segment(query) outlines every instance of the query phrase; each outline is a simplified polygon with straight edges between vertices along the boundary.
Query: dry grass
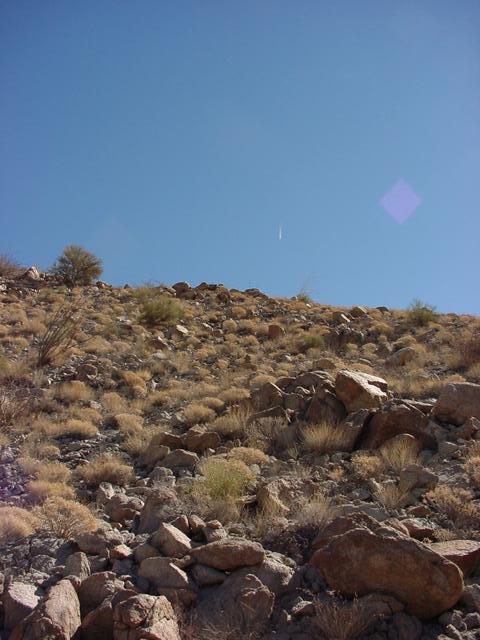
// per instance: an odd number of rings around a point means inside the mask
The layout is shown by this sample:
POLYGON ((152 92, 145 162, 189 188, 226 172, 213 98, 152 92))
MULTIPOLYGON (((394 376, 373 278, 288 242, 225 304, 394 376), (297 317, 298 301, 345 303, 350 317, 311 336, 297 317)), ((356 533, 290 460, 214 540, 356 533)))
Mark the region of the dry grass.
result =
POLYGON ((381 484, 375 489, 374 494, 375 498, 387 509, 391 509, 393 510, 399 508, 408 494, 400 489, 399 485, 393 482, 389 482, 387 483, 381 484))
POLYGON ((244 434, 248 420, 252 412, 248 408, 242 407, 233 407, 229 412, 215 419, 209 426, 213 430, 220 434, 219 435, 227 437, 239 437, 244 434))
POLYGON ((314 527, 319 531, 325 527, 333 518, 335 514, 335 509, 332 505, 330 498, 326 497, 323 493, 317 492, 309 501, 304 504, 296 514, 295 519, 298 526, 307 528, 314 527))
POLYGON ((143 420, 139 415, 124 413, 120 413, 122 414, 117 414, 112 418, 112 422, 115 426, 122 434, 127 435, 131 435, 142 431, 143 427, 143 420))
POLYGON ((140 398, 145 397, 147 392, 146 385, 144 380, 141 376, 136 373, 132 371, 125 371, 122 375, 123 380, 132 397, 136 398, 140 398))
POLYGON ((108 392, 104 393, 101 399, 101 403, 106 410, 112 413, 121 413, 127 408, 127 404, 124 398, 115 392, 108 392))
POLYGON ((22 457, 17 459, 17 462, 24 472, 35 477, 36 480, 58 483, 65 483, 69 481, 71 476, 71 472, 65 464, 58 462, 47 462, 29 457, 22 457))
POLYGON ((456 526, 463 529, 473 527, 478 529, 478 525, 480 516, 480 509, 476 504, 472 502, 472 496, 471 492, 463 488, 444 485, 440 485, 426 494, 426 498, 456 526))
POLYGON ((324 600, 320 600, 315 603, 315 614, 313 620, 314 627, 323 639, 328 640, 354 640, 363 636, 367 631, 373 621, 371 614, 367 607, 362 607, 362 604, 356 599, 349 601, 334 596, 324 600))
POLYGON ((85 439, 93 438, 97 435, 98 431, 97 427, 93 424, 85 420, 74 419, 70 419, 63 422, 51 423, 47 431, 48 435, 54 438, 61 438, 66 437, 70 438, 85 439))
POLYGON ((480 456, 469 456, 464 465, 465 469, 475 488, 480 488, 480 456))
POLYGON ((133 481, 134 475, 132 467, 124 462, 119 456, 108 454, 101 454, 85 465, 77 468, 76 473, 85 483, 88 486, 94 487, 103 482, 109 482, 115 485, 124 486, 133 481))
POLYGON ((75 380, 59 384, 54 390, 54 398, 68 403, 81 402, 89 402, 93 397, 93 390, 81 381, 75 380))
POLYGON ((67 485, 62 482, 58 482, 46 480, 33 480, 27 483, 27 490, 31 499, 36 503, 42 502, 51 497, 62 497, 68 499, 73 499, 75 496, 75 492, 73 488, 67 485))
POLYGON ((363 480, 367 480, 371 478, 379 478, 385 470, 385 462, 377 453, 373 454, 360 452, 352 456, 352 467, 357 476, 363 480))
POLYGON ((34 513, 38 520, 44 528, 52 532, 57 536, 68 540, 80 533, 91 531, 95 530, 98 526, 98 522, 90 510, 85 506, 75 501, 60 496, 56 496, 48 499, 39 507, 35 509, 34 513))
POLYGON ((407 466, 418 462, 419 454, 416 442, 405 439, 399 439, 393 438, 385 443, 380 449, 379 453, 380 455, 388 466, 390 468, 398 473, 407 466))
POLYGON ((199 486, 200 492, 207 495, 210 499, 239 498, 254 484, 255 477, 246 464, 240 460, 226 460, 222 458, 215 457, 211 457, 204 460, 200 465, 200 471, 204 480, 199 486))
POLYGON ((246 389, 235 387, 231 387, 224 390, 218 396, 225 404, 229 405, 236 404, 248 399, 251 393, 246 389))
POLYGON ((5 389, 0 389, 0 428, 11 427, 26 410, 28 404, 26 398, 22 398, 14 389, 3 388, 5 389))
POLYGON ((65 355, 73 347, 80 328, 81 319, 80 321, 78 302, 74 304, 62 304, 54 311, 39 341, 37 361, 38 366, 42 366, 54 362, 61 355, 65 355))
POLYGON ((201 404, 194 403, 186 407, 183 412, 185 421, 190 425, 201 424, 210 422, 215 419, 216 415, 215 411, 210 408, 205 406, 201 404))
POLYGON ((35 531, 38 525, 38 520, 31 512, 19 507, 9 506, 0 506, 0 544, 4 544, 15 541, 30 535, 35 531))
POLYGON ((340 451, 344 451, 348 449, 349 434, 339 425, 324 422, 319 424, 310 426, 304 428, 302 433, 304 445, 307 451, 312 452, 318 455, 340 451))
POLYGON ((235 447, 230 450, 228 454, 228 458, 232 460, 239 460, 243 462, 248 466, 255 464, 260 465, 264 465, 268 463, 269 457, 262 451, 258 449, 250 447, 235 447))

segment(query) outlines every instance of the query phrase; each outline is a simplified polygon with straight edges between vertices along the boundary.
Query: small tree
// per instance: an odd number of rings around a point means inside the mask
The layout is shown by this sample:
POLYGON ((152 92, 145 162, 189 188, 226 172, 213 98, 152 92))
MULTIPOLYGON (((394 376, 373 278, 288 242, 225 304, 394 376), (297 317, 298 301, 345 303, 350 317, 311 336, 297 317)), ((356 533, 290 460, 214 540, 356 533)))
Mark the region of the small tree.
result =
POLYGON ((92 284, 93 280, 99 277, 103 270, 103 265, 102 260, 82 247, 77 245, 69 245, 64 248, 63 254, 57 260, 51 269, 52 274, 60 277, 67 284, 71 286, 84 285, 88 285, 92 284))

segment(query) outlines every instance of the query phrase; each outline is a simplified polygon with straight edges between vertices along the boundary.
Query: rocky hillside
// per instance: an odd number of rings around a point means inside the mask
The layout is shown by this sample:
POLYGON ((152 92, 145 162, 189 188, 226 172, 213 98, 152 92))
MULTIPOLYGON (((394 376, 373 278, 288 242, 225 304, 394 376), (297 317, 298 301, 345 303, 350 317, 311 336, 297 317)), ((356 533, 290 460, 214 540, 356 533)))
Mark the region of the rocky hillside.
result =
POLYGON ((294 299, 271 298, 255 289, 240 291, 210 284, 113 288, 106 284, 68 288, 57 278, 32 270, 0 278, 0 506, 1 638, 16 640, 261 640, 414 640, 480 638, 480 321, 474 317, 438 314, 419 302, 406 311, 384 308, 333 308, 299 296, 294 299))

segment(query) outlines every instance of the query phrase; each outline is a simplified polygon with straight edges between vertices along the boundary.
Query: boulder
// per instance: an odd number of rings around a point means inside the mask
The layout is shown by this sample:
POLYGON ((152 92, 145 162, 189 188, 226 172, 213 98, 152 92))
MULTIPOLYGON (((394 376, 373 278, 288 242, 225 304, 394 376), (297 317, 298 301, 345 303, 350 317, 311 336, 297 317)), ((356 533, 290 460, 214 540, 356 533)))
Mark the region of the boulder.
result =
POLYGON ((439 421, 449 423, 460 426, 471 417, 480 418, 480 385, 466 382, 460 383, 449 383, 443 388, 437 401, 433 408, 432 413, 439 421))
POLYGON ((383 379, 373 375, 358 371, 341 370, 337 375, 335 382, 335 390, 336 394, 344 404, 349 413, 364 409, 380 407, 382 403, 387 399, 387 382, 383 379))
POLYGON ((35 585, 31 584, 27 584, 20 582, 13 582, 6 587, 2 597, 4 616, 4 627, 6 631, 10 631, 30 614, 37 605, 39 601, 39 597, 36 593, 37 589, 35 585))
POLYGON ((429 544, 429 547, 441 556, 454 563, 460 568, 465 578, 466 577, 476 572, 480 563, 480 542, 472 540, 450 540, 448 541, 436 542, 429 544))
POLYGON ((130 589, 122 589, 106 599, 96 608, 85 615, 82 620, 81 629, 81 640, 114 640, 113 631, 113 612, 116 605, 124 600, 136 595, 136 592, 130 589))
POLYGON ((197 454, 183 449, 177 449, 172 451, 163 459, 162 464, 163 467, 172 469, 185 469, 194 470, 199 462, 199 458, 197 454))
POLYGON ((200 454, 204 453, 207 449, 215 449, 220 445, 221 441, 219 434, 213 431, 209 431, 204 427, 199 425, 191 428, 187 431, 185 438, 185 445, 187 449, 196 453, 200 454))
POLYGON ((284 329, 281 325, 277 324, 270 324, 268 327, 268 339, 274 340, 279 338, 283 336, 285 334, 285 330, 284 329))
POLYGON ((326 540, 324 545, 319 547, 310 560, 311 564, 319 570, 329 587, 349 597, 360 596, 375 592, 385 593, 393 596, 404 604, 407 612, 420 618, 427 619, 437 616, 456 604, 463 592, 463 580, 461 572, 457 565, 444 558, 426 545, 410 538, 387 526, 369 524, 370 528, 360 526, 326 540))
POLYGON ((83 552, 80 551, 69 555, 65 563, 64 576, 72 575, 84 580, 90 575, 90 564, 87 555, 83 552))
POLYGON ((411 464, 400 471, 399 478, 399 490, 404 494, 417 488, 433 489, 438 483, 439 479, 438 475, 417 464, 411 464))
POLYGON ((267 382, 257 389, 252 390, 251 397, 252 402, 257 412, 262 411, 283 405, 283 393, 281 389, 271 382, 267 382))
POLYGON ((167 520, 174 508, 174 506, 177 501, 177 497, 174 491, 170 489, 164 488, 156 491, 148 496, 140 515, 138 533, 151 533, 157 530, 161 522, 167 520))
POLYGON ((188 536, 171 524, 165 523, 161 523, 158 529, 153 535, 151 539, 151 544, 155 547, 159 549, 164 556, 176 558, 181 558, 187 554, 192 549, 192 545, 188 536))
POLYGON ((255 542, 238 538, 225 538, 220 540, 201 546, 192 550, 189 555, 192 562, 197 562, 216 569, 224 571, 232 571, 236 568, 260 564, 264 559, 265 555, 264 550, 260 544, 255 542))
POLYGON ((75 540, 80 550, 88 554, 105 556, 108 555, 108 549, 122 543, 123 539, 122 534, 118 531, 112 529, 107 526, 101 526, 96 531, 90 532, 83 532, 76 535, 75 540))
POLYGON ((69 580, 63 579, 51 588, 46 596, 29 615, 16 626, 10 635, 9 640, 71 640, 79 629, 81 624, 80 611, 80 604, 75 589, 69 580))
POLYGON ((376 412, 370 420, 366 424, 359 442, 359 446, 363 449, 375 449, 381 446, 388 440, 400 434, 408 434, 418 439, 424 448, 436 448, 436 442, 428 416, 418 409, 404 402, 399 404, 393 401, 384 405, 381 411, 376 412))
POLYGON ((185 605, 189 605, 197 598, 198 588, 185 572, 169 558, 159 557, 154 557, 143 560, 138 571, 140 576, 147 579, 159 595, 164 595, 172 602, 180 602, 185 605))
POLYGON ((399 366, 403 366, 408 363, 416 359, 417 355, 417 351, 412 347, 405 347, 396 351, 386 358, 385 362, 386 366, 396 367, 399 366))
POLYGON ((80 602, 83 615, 84 614, 96 608, 107 598, 114 595, 118 591, 124 588, 124 584, 122 580, 117 579, 117 576, 112 572, 107 571, 94 573, 84 580, 82 582, 78 591, 78 595, 80 602))
POLYGON ((112 522, 125 523, 125 522, 133 519, 141 510, 144 504, 140 498, 133 496, 128 496, 123 493, 115 493, 115 495, 105 503, 104 510, 112 522))
POLYGON ((169 601, 163 596, 153 596, 145 594, 138 594, 127 599, 116 605, 113 614, 113 640, 143 640, 147 638, 151 640, 177 640, 181 638, 175 613, 169 601))
POLYGON ((305 418, 308 423, 314 424, 318 424, 322 422, 326 422, 337 423, 343 420, 347 414, 344 404, 332 393, 328 391, 324 391, 321 396, 315 394, 311 400, 306 413, 305 418))

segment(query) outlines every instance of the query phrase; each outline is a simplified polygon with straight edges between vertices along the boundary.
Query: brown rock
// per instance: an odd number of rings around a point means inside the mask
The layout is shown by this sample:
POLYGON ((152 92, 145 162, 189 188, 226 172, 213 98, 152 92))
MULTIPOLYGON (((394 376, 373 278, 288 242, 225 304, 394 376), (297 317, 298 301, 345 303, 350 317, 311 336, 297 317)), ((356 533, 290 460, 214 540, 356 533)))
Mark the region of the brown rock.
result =
POLYGON ((18 582, 14 582, 7 586, 2 596, 4 615, 4 627, 6 631, 10 631, 30 614, 37 605, 40 597, 35 593, 37 589, 35 585, 18 582))
POLYGON ((15 627, 8 640, 55 640, 71 640, 81 625, 80 612, 80 606, 76 591, 69 580, 63 579, 51 588, 47 595, 33 611, 21 622, 15 627))
POLYGON ((219 434, 213 431, 209 431, 204 427, 199 425, 191 428, 186 432, 185 440, 186 448, 189 450, 199 454, 203 453, 208 449, 216 449, 220 444, 221 440, 219 434))
POLYGON ((92 574, 81 583, 78 594, 83 614, 96 608, 108 597, 113 595, 118 591, 124 588, 124 582, 116 578, 116 573, 106 571, 92 574))
POLYGON ((399 404, 392 402, 386 404, 380 411, 375 414, 365 426, 359 445, 362 449, 375 449, 381 446, 388 440, 400 434, 408 434, 418 439, 424 448, 436 448, 436 442, 431 429, 428 417, 418 409, 405 403, 399 404))
POLYGON ((385 593, 393 596, 404 604, 408 613, 424 619, 435 617, 456 604, 463 591, 463 580, 459 568, 454 564, 433 551, 426 545, 405 536, 387 527, 380 527, 374 532, 366 528, 357 528, 332 538, 315 552, 310 562, 320 571, 329 586, 347 596, 360 596, 375 592, 385 593))
POLYGON ((380 407, 382 403, 387 399, 387 382, 383 379, 363 372, 357 371, 341 370, 337 375, 335 382, 335 390, 337 395, 350 413, 360 409, 380 407))
POLYGON ((199 462, 199 458, 197 454, 183 449, 177 449, 170 452, 162 461, 162 466, 172 469, 184 468, 193 470, 199 462))
POLYGON ((281 389, 271 382, 267 382, 257 389, 254 389, 251 393, 251 399, 254 406, 257 411, 262 411, 283 405, 283 393, 281 389))
POLYGON ((170 489, 164 488, 156 491, 155 493, 148 496, 140 515, 139 529, 139 533, 151 533, 157 530, 161 522, 167 520, 174 508, 177 498, 176 493, 170 489))
POLYGON ((214 542, 210 543, 192 550, 189 555, 192 560, 219 570, 228 571, 232 571, 237 568, 258 564, 262 562, 265 556, 262 546, 258 543, 238 538, 225 538, 214 542))
POLYGON ((114 629, 113 640, 143 640, 147 638, 151 640, 177 640, 181 638, 175 613, 169 601, 163 596, 153 596, 145 594, 138 594, 116 605, 113 613, 114 629))
POLYGON ((480 418, 480 385, 463 381, 462 383, 449 383, 443 388, 437 401, 433 408, 432 413, 438 420, 456 425, 461 425, 471 417, 480 418))
POLYGON ((466 577, 476 572, 480 562, 480 542, 469 540, 450 540, 448 541, 436 542, 429 544, 429 547, 441 556, 454 563, 460 568, 465 578, 466 577))
POLYGON ((165 523, 161 523, 158 529, 153 535, 151 540, 151 544, 159 549, 161 553, 165 556, 176 558, 181 558, 191 550, 192 546, 190 539, 181 531, 170 524, 165 523))
POLYGON ((283 336, 285 332, 284 328, 280 325, 276 324, 270 324, 268 327, 268 338, 272 340, 277 339, 283 336))
POLYGON ((77 552, 68 556, 68 557, 65 563, 64 575, 66 576, 71 575, 76 576, 83 580, 89 576, 91 571, 90 568, 90 564, 88 558, 86 554, 82 552, 77 552))

